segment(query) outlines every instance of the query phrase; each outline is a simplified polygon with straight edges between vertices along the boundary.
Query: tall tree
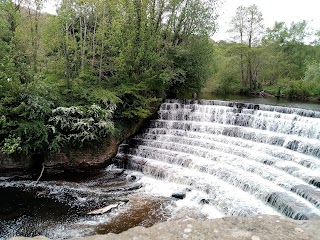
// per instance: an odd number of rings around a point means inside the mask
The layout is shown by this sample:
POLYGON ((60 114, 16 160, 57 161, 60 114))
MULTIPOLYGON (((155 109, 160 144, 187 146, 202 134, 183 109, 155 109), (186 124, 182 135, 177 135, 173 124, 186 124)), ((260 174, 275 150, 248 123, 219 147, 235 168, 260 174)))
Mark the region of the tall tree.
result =
POLYGON ((298 22, 293 22, 289 27, 283 22, 276 22, 273 27, 266 30, 266 34, 263 40, 265 46, 270 49, 274 49, 274 54, 281 54, 283 58, 280 65, 283 65, 283 73, 282 77, 288 77, 292 79, 302 79, 307 68, 307 63, 315 60, 317 54, 316 49, 307 43, 307 39, 310 35, 308 28, 308 24, 305 20, 298 22))
POLYGON ((242 82, 248 84, 250 89, 256 89, 257 85, 258 70, 259 64, 257 61, 257 51, 252 50, 252 47, 260 44, 261 40, 261 36, 263 32, 263 22, 262 13, 257 9, 259 8, 255 5, 248 6, 250 7, 240 6, 237 8, 235 16, 231 19, 231 28, 229 31, 234 34, 234 37, 236 41, 247 46, 247 49, 242 49, 246 52, 241 52, 240 56, 241 74, 242 82))

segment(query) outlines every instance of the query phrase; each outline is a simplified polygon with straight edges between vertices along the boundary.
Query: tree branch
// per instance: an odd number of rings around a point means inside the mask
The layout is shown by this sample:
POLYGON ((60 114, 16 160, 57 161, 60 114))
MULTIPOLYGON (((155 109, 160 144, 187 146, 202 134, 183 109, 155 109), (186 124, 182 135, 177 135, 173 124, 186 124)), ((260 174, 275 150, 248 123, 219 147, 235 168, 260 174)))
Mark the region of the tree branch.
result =
POLYGON ((40 174, 37 180, 36 181, 36 185, 42 176, 44 171, 45 165, 44 167, 44 163, 42 163, 42 169, 40 174))

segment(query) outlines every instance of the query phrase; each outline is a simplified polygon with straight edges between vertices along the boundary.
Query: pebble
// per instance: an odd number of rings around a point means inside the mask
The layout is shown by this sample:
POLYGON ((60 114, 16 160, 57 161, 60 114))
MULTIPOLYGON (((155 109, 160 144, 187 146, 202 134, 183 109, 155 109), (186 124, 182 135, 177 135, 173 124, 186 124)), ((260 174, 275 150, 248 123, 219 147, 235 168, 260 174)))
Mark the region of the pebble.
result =
POLYGON ((252 236, 252 238, 250 239, 255 240, 260 240, 260 237, 256 236, 252 236))
POLYGON ((188 228, 185 228, 184 231, 185 233, 189 233, 192 232, 192 229, 188 228))

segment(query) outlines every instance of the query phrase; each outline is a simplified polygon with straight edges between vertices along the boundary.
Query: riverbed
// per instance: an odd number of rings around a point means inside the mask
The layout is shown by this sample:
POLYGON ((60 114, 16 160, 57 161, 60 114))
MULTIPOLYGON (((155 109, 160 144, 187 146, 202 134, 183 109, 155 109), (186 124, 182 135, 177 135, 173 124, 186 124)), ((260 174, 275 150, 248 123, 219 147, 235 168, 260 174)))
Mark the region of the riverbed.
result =
POLYGON ((320 104, 296 102, 273 98, 245 98, 241 96, 216 96, 209 94, 204 94, 197 97, 203 99, 219 99, 227 101, 169 101, 162 106, 159 112, 159 119, 152 121, 148 129, 128 142, 122 145, 112 165, 93 175, 56 180, 43 179, 39 182, 0 177, 0 239, 6 239, 13 236, 29 236, 44 235, 53 239, 63 239, 75 236, 85 236, 112 232, 118 233, 139 225, 150 226, 157 222, 188 217, 207 219, 219 218, 230 215, 243 216, 254 216, 258 214, 282 215, 298 219, 316 219, 320 212, 318 203, 320 199, 319 182, 319 159, 317 152, 319 142, 317 133, 320 123, 317 125, 320 104), (89 215, 88 212, 117 203, 118 207, 102 215, 89 215), (314 145, 314 156, 310 149, 305 154, 296 146, 299 139, 314 145), (131 163, 126 170, 120 168, 129 156, 131 163), (299 198, 298 194, 312 197, 311 203, 299 198), (247 162, 248 169, 244 169, 240 160, 247 162), (240 137, 245 131, 250 131, 245 135, 246 139, 240 137), (271 142, 262 142, 270 136, 271 142), (252 104, 235 104, 234 101, 252 104), (285 204, 288 198, 293 204, 285 204), (250 121, 254 121, 253 125, 248 125, 250 121), (282 206, 287 212, 282 212, 282 206), (231 177, 230 172, 236 173, 231 177), (215 158, 215 165, 211 162, 215 158), (266 169, 264 173, 259 169, 266 169), (268 105, 285 107, 273 107, 268 105))

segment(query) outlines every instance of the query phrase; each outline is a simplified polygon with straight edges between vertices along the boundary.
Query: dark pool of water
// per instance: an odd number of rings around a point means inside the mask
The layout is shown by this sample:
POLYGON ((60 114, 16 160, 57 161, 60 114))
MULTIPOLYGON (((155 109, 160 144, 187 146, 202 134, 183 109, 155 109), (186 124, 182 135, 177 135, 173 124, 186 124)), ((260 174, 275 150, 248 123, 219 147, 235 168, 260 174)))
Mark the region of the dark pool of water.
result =
POLYGON ((41 234, 57 222, 62 223, 76 219, 78 215, 78 209, 67 205, 50 198, 39 196, 33 192, 28 192, 15 188, 0 188, 0 239, 6 239, 17 235, 24 236, 36 236, 41 234))
POLYGON ((0 240, 5 240, 11 237, 18 236, 22 236, 31 237, 41 235, 47 236, 52 239, 64 239, 74 237, 91 235, 95 234, 112 232, 116 233, 121 232, 138 225, 149 226, 166 218, 166 214, 162 214, 162 210, 159 206, 167 202, 163 200, 153 199, 144 199, 138 194, 136 198, 131 198, 134 194, 141 186, 130 174, 128 177, 127 172, 120 169, 107 169, 98 174, 83 175, 83 180, 77 176, 72 178, 48 181, 41 181, 37 183, 29 180, 15 181, 8 179, 0 179, 0 240), (87 214, 91 211, 117 203, 130 201, 129 202, 107 213, 100 215, 95 215, 87 214))

